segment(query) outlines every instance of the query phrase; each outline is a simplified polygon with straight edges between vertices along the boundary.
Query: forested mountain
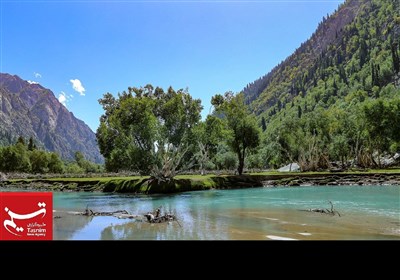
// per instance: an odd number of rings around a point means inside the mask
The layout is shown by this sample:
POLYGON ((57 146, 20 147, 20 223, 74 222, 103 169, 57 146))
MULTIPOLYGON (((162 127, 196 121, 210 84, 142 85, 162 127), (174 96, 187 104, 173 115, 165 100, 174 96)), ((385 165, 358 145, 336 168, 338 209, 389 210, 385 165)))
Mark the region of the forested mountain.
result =
POLYGON ((247 169, 279 167, 284 164, 297 162, 303 171, 355 167, 385 167, 384 160, 400 151, 400 58, 400 25, 399 0, 348 0, 333 14, 323 19, 314 34, 290 56, 265 76, 248 85, 242 92, 236 95, 231 92, 215 95, 211 101, 214 110, 204 122, 199 119, 200 101, 192 98, 189 93, 181 90, 155 88, 151 85, 139 88, 131 88, 116 97, 109 93, 99 100, 104 110, 97 136, 101 151, 106 159, 106 169, 113 171, 127 169, 151 175, 158 180, 165 180, 181 169, 230 170, 237 168, 238 175, 247 169))
POLYGON ((384 153, 392 154, 399 151, 400 144, 400 71, 400 0, 349 0, 339 6, 333 14, 324 18, 310 38, 305 42, 291 55, 266 75, 248 85, 243 91, 246 102, 259 119, 264 135, 264 143, 256 161, 266 162, 270 165, 278 166, 286 162, 298 161, 304 170, 325 167, 333 160, 344 161, 354 159, 353 163, 363 166, 380 166, 380 155, 384 153))
POLYGON ((45 88, 38 84, 26 81, 15 75, 6 74, 0 73, 0 145, 5 145, 14 144, 20 135, 26 139, 32 138, 35 142, 37 146, 59 153, 63 159, 74 159, 75 152, 79 151, 84 155, 86 159, 99 163, 103 161, 98 148, 94 132, 82 121, 78 119, 61 104, 50 90, 45 88))
POLYGON ((246 102, 252 106, 253 110, 259 114, 265 111, 270 110, 276 105, 290 102, 295 97, 299 95, 303 97, 311 90, 318 86, 318 81, 335 82, 337 87, 342 81, 349 89, 358 82, 362 82, 366 91, 371 91, 374 84, 386 85, 391 82, 399 81, 398 71, 399 54, 400 18, 399 2, 395 0, 349 0, 339 6, 338 10, 332 15, 324 18, 312 36, 291 55, 266 75, 251 83, 243 91, 246 97, 246 102), (379 69, 378 77, 372 81, 371 63, 384 68, 379 69), (397 63, 396 70, 391 68, 395 67, 394 63, 397 63))

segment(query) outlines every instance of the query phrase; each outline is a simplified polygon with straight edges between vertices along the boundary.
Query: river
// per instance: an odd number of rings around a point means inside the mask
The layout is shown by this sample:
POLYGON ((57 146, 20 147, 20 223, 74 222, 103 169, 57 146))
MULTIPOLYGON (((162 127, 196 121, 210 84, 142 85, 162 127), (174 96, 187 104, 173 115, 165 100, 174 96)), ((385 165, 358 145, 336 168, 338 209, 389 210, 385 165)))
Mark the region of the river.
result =
POLYGON ((54 192, 53 199, 54 216, 53 235, 54 240, 277 240, 295 239, 306 240, 367 240, 400 239, 400 186, 305 186, 301 187, 287 187, 197 191, 166 195, 138 195, 99 193, 67 192, 54 192), (74 211, 84 211, 87 206, 97 212, 127 210, 130 214, 141 215, 162 206, 161 210, 176 213, 178 221, 159 224, 152 224, 135 219, 121 219, 111 216, 98 216, 90 217, 70 214, 74 211), (313 212, 299 211, 312 208, 330 208, 329 199, 341 216, 334 216, 313 212))

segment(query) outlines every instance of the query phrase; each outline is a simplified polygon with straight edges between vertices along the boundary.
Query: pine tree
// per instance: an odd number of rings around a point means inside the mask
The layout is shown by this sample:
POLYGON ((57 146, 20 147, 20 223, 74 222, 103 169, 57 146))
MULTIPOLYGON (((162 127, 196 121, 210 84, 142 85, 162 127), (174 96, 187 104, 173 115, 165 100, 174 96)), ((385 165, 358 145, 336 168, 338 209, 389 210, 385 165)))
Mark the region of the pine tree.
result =
POLYGON ((24 146, 25 146, 25 141, 23 137, 21 136, 19 136, 17 140, 17 144, 20 143, 24 146))
POLYGON ((28 146, 28 150, 31 151, 35 150, 37 148, 35 143, 34 142, 32 137, 29 138, 28 146))
POLYGON ((396 44, 392 43, 394 44, 391 44, 392 60, 394 72, 397 73, 400 71, 400 62, 399 55, 397 51, 396 44))
POLYGON ((266 121, 264 117, 264 115, 261 120, 262 131, 264 132, 266 129, 267 128, 266 121))

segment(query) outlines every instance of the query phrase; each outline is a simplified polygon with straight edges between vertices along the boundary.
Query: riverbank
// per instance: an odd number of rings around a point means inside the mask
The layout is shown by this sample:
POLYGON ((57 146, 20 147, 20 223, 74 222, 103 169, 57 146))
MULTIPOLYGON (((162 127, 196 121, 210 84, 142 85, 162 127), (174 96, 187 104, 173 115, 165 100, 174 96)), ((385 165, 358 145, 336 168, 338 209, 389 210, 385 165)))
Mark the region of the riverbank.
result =
POLYGON ((247 174, 239 176, 237 175, 180 175, 175 177, 173 181, 159 183, 152 181, 146 176, 118 177, 80 178, 15 179, 0 181, 0 187, 5 188, 10 187, 34 190, 53 191, 80 191, 89 192, 98 191, 102 192, 133 193, 151 194, 156 193, 171 193, 212 189, 231 189, 242 188, 265 187, 288 186, 292 187, 299 186, 371 185, 400 185, 400 174, 399 170, 383 170, 371 172, 335 172, 283 173, 271 172, 247 174))

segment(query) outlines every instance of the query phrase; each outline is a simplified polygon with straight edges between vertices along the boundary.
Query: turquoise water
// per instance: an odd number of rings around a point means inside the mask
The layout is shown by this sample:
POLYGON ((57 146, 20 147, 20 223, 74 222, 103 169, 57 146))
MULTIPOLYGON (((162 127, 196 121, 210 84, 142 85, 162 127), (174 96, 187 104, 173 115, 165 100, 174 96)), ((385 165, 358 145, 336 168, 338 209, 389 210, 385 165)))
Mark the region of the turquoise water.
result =
POLYGON ((320 186, 316 187, 294 187, 260 188, 229 190, 216 190, 191 192, 169 195, 138 195, 91 193, 71 193, 55 192, 53 197, 54 213, 54 239, 87 240, 124 240, 257 240, 282 239, 312 239, 337 240, 400 239, 400 186, 320 186), (179 221, 160 224, 150 224, 139 219, 120 219, 116 217, 104 216, 87 217, 73 214, 74 211, 83 212, 87 206, 94 211, 102 212, 107 211, 126 210, 131 214, 141 216, 146 213, 159 207, 177 215, 179 221), (341 216, 333 216, 300 210, 315 208, 330 208, 329 199, 341 216))

